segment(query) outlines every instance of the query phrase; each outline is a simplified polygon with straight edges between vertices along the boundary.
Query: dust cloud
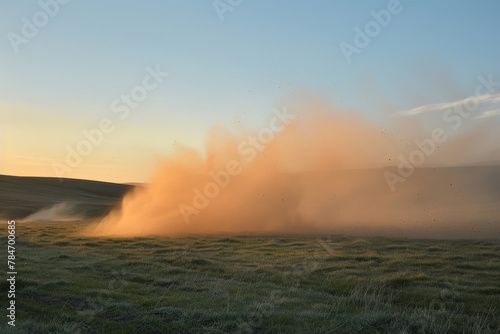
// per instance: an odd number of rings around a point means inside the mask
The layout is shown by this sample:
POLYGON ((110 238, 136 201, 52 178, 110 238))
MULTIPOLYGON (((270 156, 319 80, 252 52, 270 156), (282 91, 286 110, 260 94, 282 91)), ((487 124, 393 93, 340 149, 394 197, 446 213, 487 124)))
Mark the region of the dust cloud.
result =
POLYGON ((467 123, 459 132, 444 123, 430 129, 421 119, 393 118, 383 121, 368 121, 354 111, 339 110, 320 102, 308 102, 291 109, 284 107, 276 109, 263 127, 256 131, 234 132, 216 125, 209 134, 204 152, 184 146, 165 159, 147 186, 136 188, 125 196, 120 206, 84 231, 87 236, 127 236, 205 234, 284 233, 339 233, 368 235, 446 237, 470 236, 472 232, 490 236, 499 235, 499 212, 496 204, 500 198, 500 169, 495 166, 455 166, 500 159, 496 129, 486 122, 467 123))
POLYGON ((75 207, 72 203, 63 202, 62 203, 58 203, 46 208, 44 208, 26 217, 21 220, 23 222, 46 221, 76 221, 84 219, 81 215, 75 213, 75 207))

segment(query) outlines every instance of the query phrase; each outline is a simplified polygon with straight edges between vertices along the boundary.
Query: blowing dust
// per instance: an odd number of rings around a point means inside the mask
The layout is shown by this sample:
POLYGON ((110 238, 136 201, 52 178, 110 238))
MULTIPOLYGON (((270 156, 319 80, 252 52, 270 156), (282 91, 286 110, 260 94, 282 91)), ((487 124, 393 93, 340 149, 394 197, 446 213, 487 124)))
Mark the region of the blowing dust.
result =
POLYGON ((24 222, 47 221, 76 221, 84 219, 81 215, 75 213, 75 207, 72 203, 62 202, 40 210, 20 220, 24 222))
POLYGON ((118 208, 85 230, 84 234, 94 236, 135 236, 158 235, 172 236, 190 234, 333 233, 444 237, 470 235, 471 228, 484 235, 498 234, 500 213, 497 208, 499 193, 500 170, 496 166, 448 167, 474 162, 479 162, 500 157, 494 128, 483 122, 464 127, 461 132, 453 132, 444 126, 439 130, 426 128, 415 120, 393 119, 383 122, 370 122, 353 111, 340 111, 319 102, 310 102, 294 109, 280 108, 275 110, 264 127, 259 130, 236 133, 217 125, 209 133, 204 153, 184 146, 165 159, 147 186, 137 187, 126 195, 118 208))

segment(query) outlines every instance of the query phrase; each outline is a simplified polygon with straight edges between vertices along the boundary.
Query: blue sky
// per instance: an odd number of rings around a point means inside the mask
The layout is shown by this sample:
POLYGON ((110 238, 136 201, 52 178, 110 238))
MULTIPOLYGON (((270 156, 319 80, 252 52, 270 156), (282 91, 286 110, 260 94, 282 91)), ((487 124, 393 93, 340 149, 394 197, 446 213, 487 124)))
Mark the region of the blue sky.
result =
MULTIPOLYGON (((479 74, 500 78, 500 3, 496 1, 400 1, 401 13, 391 15, 391 20, 348 64, 339 46, 342 42, 354 44, 354 26, 362 28, 373 19, 371 11, 387 10, 389 1, 288 1, 243 0, 220 20, 212 1, 68 1, 27 44, 19 44, 19 52, 15 53, 8 36, 9 32, 20 35, 24 17, 32 20, 33 15, 41 10, 40 4, 56 0, 36 1, 4 1, 0 6, 1 52, 0 89, 0 115, 4 146, 3 173, 32 174, 37 161, 46 161, 38 174, 50 176, 49 160, 64 159, 66 142, 76 142, 82 128, 91 126, 110 113, 110 102, 141 82, 148 66, 160 65, 169 75, 106 141, 93 155, 88 164, 95 167, 79 167, 66 176, 99 178, 96 170, 110 164, 110 152, 116 152, 116 165, 130 162, 127 153, 142 152, 142 159, 150 167, 157 157, 169 153, 176 142, 202 147, 204 138, 212 124, 217 123, 233 126, 238 120, 255 127, 265 121, 275 105, 295 91, 308 90, 335 105, 356 109, 368 118, 377 120, 399 110, 408 110, 421 105, 453 101, 473 95, 479 74), (40 142, 39 146, 23 143, 13 137, 24 133, 40 142), (61 130, 60 136, 45 136, 61 130), (25 160, 16 160, 13 155, 23 156, 25 160)), ((116 180, 146 179, 152 168, 137 174, 137 161, 132 169, 116 180)))

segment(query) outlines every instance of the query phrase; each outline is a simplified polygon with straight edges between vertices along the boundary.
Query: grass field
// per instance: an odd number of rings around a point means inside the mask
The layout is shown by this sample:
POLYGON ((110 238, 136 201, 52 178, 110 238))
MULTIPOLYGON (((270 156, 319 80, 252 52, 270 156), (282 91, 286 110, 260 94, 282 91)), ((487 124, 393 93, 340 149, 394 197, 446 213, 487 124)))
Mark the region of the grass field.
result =
MULTIPOLYGON (((13 331, 3 320, 0 331, 7 333, 279 333, 500 333, 500 241, 451 241, 345 237, 341 236, 302 237, 294 236, 230 236, 210 237, 102 239, 80 237, 77 232, 88 223, 82 222, 33 222, 17 224, 16 263, 18 272, 16 286, 16 327, 13 331)), ((7 281, 3 280, 2 291, 8 291, 7 281)), ((6 294, 2 292, 2 305, 6 305, 6 294)), ((2 245, 7 243, 3 234, 2 245)))

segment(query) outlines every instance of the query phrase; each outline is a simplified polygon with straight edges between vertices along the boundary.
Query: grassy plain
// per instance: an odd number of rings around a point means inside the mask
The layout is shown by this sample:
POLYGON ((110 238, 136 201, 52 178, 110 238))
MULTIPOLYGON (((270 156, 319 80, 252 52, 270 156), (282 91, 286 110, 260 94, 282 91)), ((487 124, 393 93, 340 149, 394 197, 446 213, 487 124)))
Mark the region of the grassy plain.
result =
MULTIPOLYGON (((111 239, 107 238, 83 238, 77 233, 87 222, 17 222, 16 264, 18 272, 16 286, 16 330, 9 327, 5 317, 0 326, 0 332, 11 333, 279 333, 500 333, 500 241, 422 240, 328 236, 221 236, 169 238, 165 237, 111 239)), ((7 281, 2 280, 2 305, 6 305, 7 281)), ((6 236, 2 234, 2 244, 6 246, 6 236)))

